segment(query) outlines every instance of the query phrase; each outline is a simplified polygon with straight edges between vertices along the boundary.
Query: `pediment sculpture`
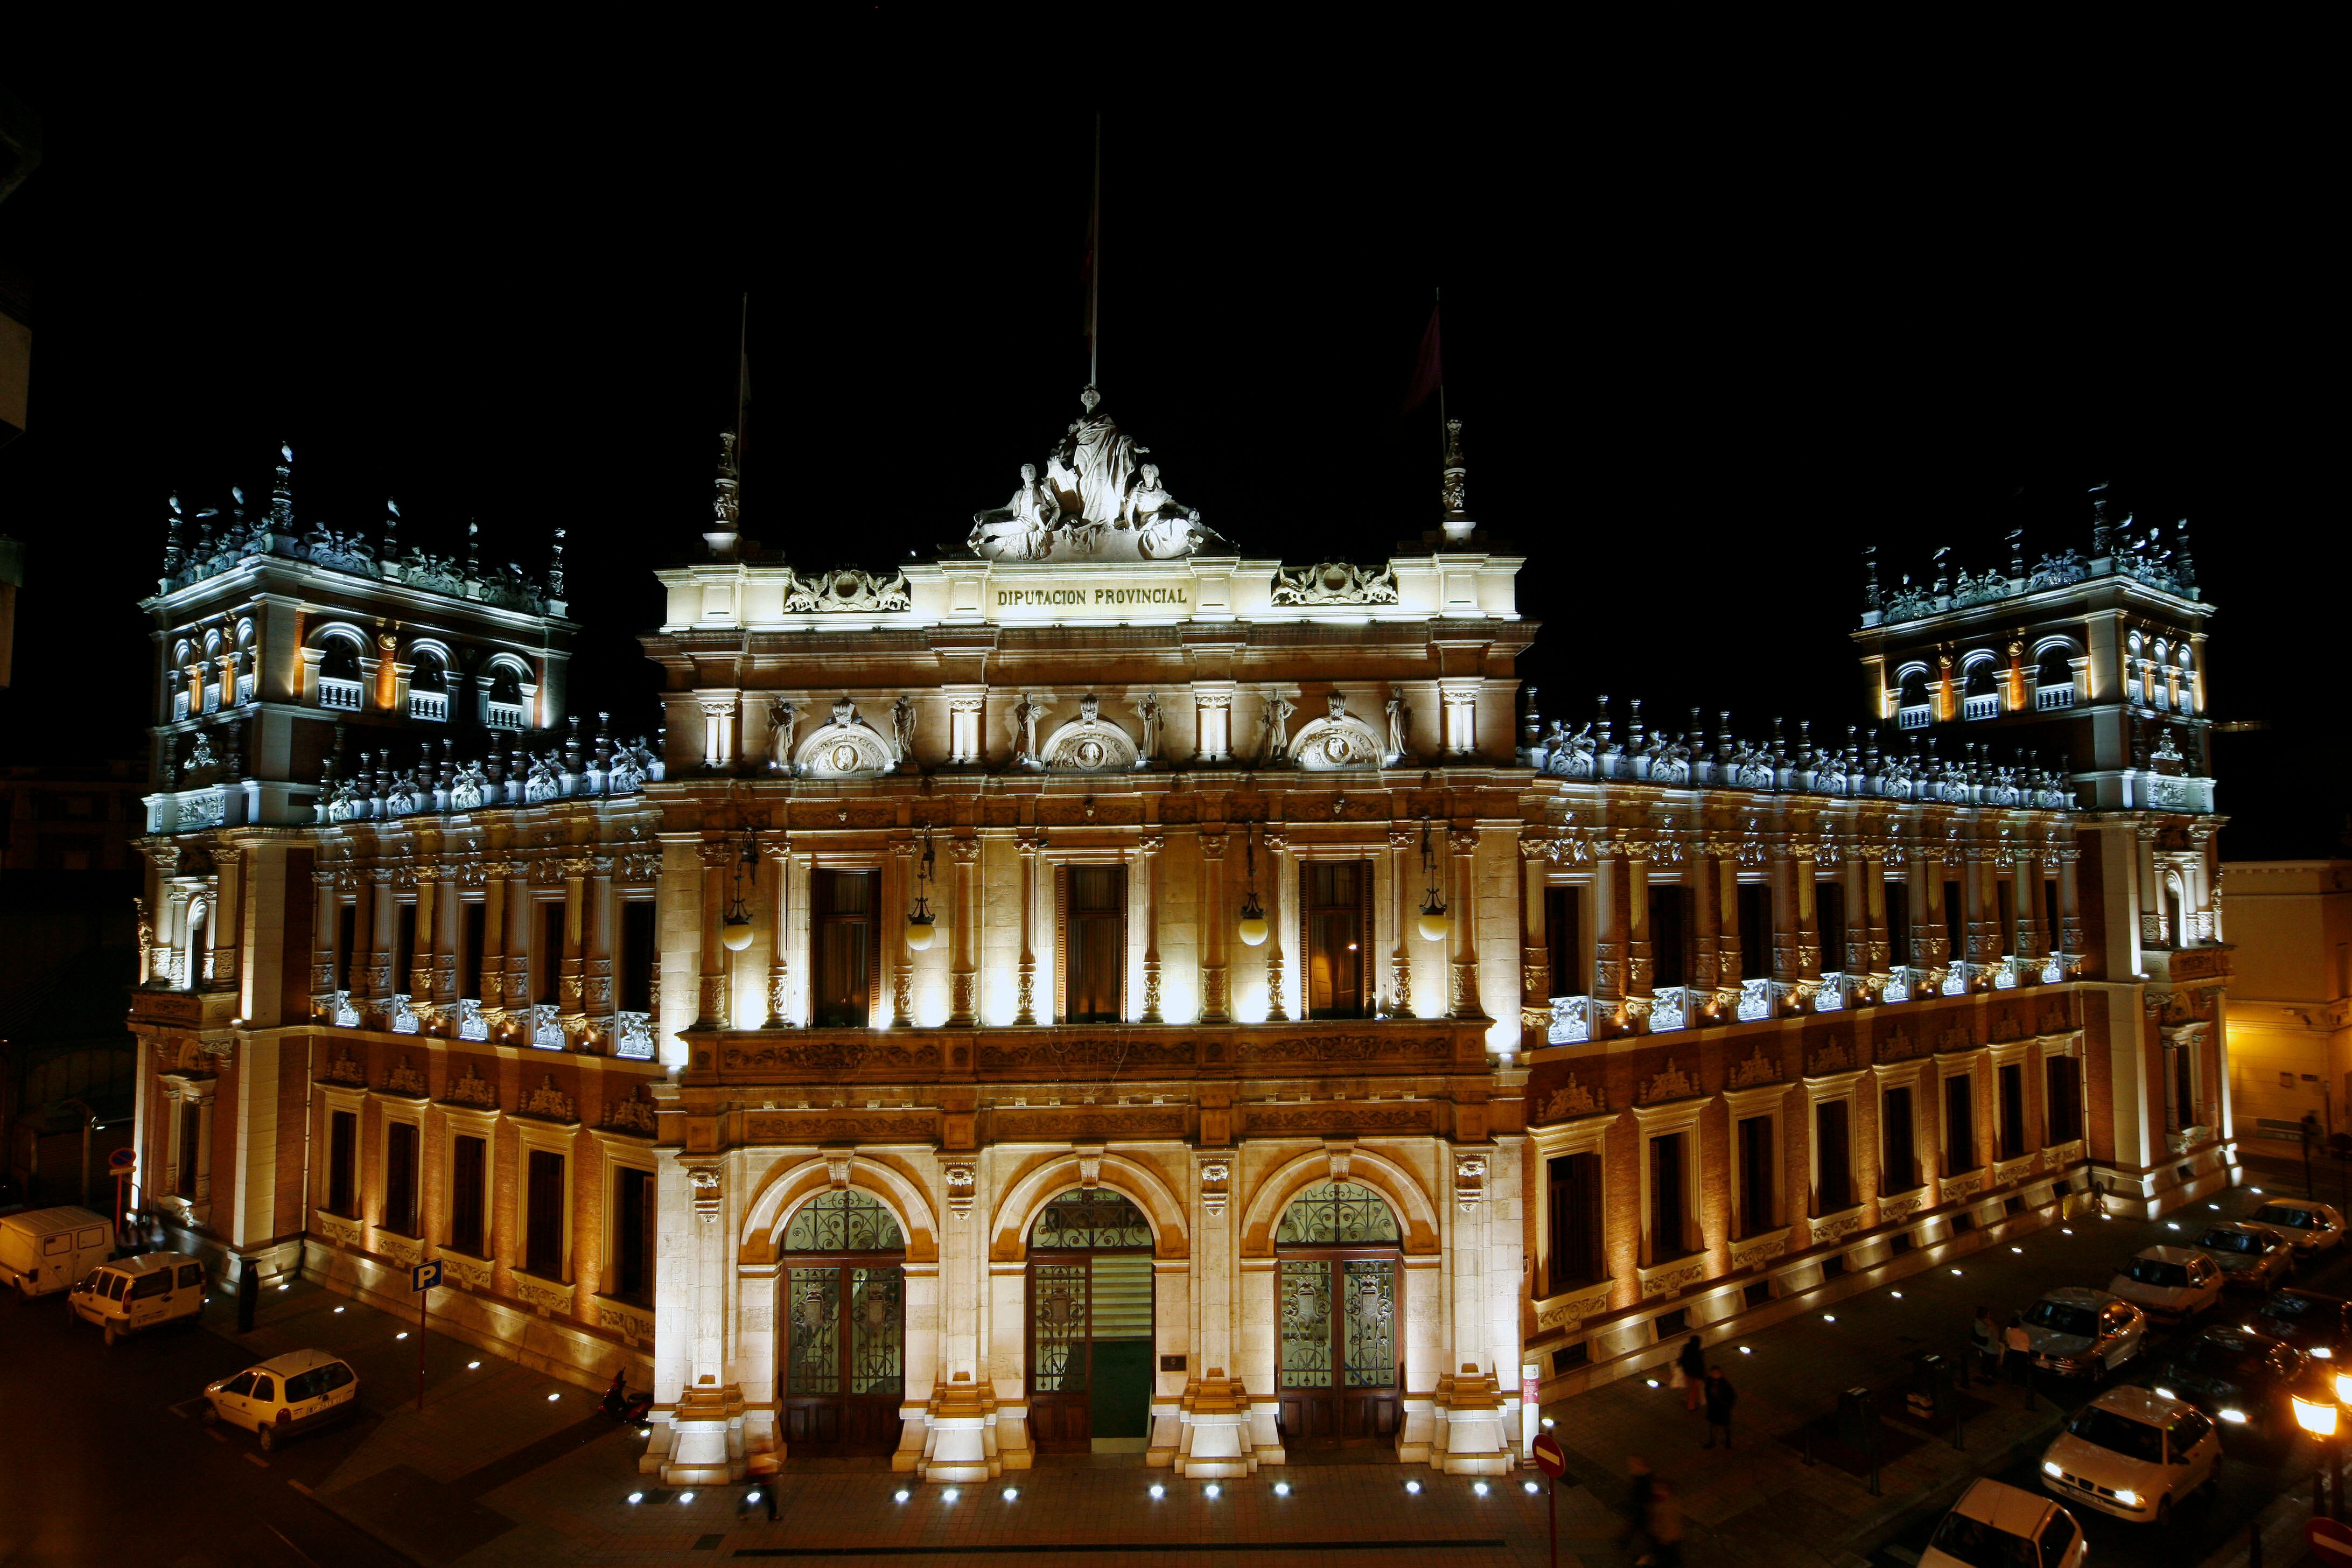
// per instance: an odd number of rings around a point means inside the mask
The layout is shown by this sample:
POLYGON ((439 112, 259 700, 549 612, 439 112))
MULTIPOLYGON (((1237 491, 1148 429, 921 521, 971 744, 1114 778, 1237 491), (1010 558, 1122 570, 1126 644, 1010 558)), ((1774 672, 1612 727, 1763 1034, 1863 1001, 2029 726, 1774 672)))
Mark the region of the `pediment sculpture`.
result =
MULTIPOLYGON (((793 772, 803 777, 845 777, 887 773, 898 768, 899 758, 891 742, 866 721, 852 701, 845 698, 832 704, 830 721, 814 730, 794 752, 793 772)), ((779 735, 790 732, 780 727, 779 735)))
POLYGON ((1392 564, 1378 569, 1340 562, 1328 562, 1310 567, 1276 569, 1271 600, 1276 606, 1342 605, 1394 605, 1399 602, 1397 583, 1392 564))
POLYGON ((1049 771, 1096 773, 1135 768, 1141 757, 1137 744, 1121 727, 1100 717, 1098 700, 1090 694, 1080 700, 1080 716, 1053 731, 1037 752, 1042 765, 1049 771))
POLYGON ((910 587, 903 572, 894 572, 887 577, 855 568, 840 567, 803 579, 787 569, 784 582, 782 611, 789 614, 864 611, 874 612, 903 611, 911 608, 910 587))
POLYGON ((1145 460, 1150 451, 1099 410, 1100 394, 1090 385, 1081 394, 1082 416, 1069 426, 1040 473, 1036 464, 1022 465, 1019 485, 1004 505, 975 512, 966 548, 982 559, 1024 561, 1116 561, 1171 560, 1196 553, 1208 541, 1223 539, 1201 521, 1199 511, 1178 501, 1164 485, 1158 464, 1145 460))
POLYGON ((1348 712, 1343 696, 1334 691, 1327 698, 1327 715, 1306 723, 1289 742, 1289 757, 1299 768, 1310 771, 1380 767, 1386 759, 1383 740, 1366 721, 1348 712))

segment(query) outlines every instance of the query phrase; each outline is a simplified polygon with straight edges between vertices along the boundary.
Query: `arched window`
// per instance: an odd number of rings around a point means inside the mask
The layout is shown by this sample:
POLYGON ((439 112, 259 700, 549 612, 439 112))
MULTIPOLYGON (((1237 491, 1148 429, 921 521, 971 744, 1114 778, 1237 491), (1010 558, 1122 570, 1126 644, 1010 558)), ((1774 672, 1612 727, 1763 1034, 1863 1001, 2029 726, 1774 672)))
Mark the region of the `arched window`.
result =
POLYGON ((352 680, 361 679, 357 651, 348 641, 337 638, 327 642, 320 665, 320 675, 324 678, 352 680))
POLYGON ((1998 688, 1999 668, 1993 659, 1988 656, 1970 663, 1967 668, 1964 678, 1964 696, 1974 697, 1996 694, 1998 688))
POLYGON ((1032 1226, 1030 1244, 1034 1248, 1113 1248, 1152 1246, 1153 1239, 1150 1223, 1131 1201, 1110 1188, 1075 1188, 1050 1199, 1032 1226))
POLYGON ((1919 667, 1914 667, 1904 671, 1899 678, 1898 705, 1903 708, 1926 706, 1929 700, 1928 676, 1926 668, 1919 667))
POLYGON ((412 689, 443 693, 446 689, 446 668, 440 654, 433 649, 422 649, 417 652, 410 684, 412 689))
POLYGON ((845 1189, 822 1193, 796 1212, 786 1228, 782 1287, 785 1352, 781 1378, 785 1442, 793 1450, 812 1457, 877 1457, 895 1450, 900 1430, 897 1409, 904 1392, 904 1237, 895 1215, 868 1193, 845 1189))
POLYGON ((502 664, 493 668, 489 687, 489 701, 519 705, 522 700, 520 678, 511 667, 502 664))
POLYGON ((1402 1237, 1393 1214, 1379 1193, 1363 1184, 1328 1180, 1300 1190, 1286 1210, 1276 1237, 1276 1245, 1345 1246, 1398 1244, 1402 1237))
POLYGON ((2073 669, 2070 650, 2064 645, 2052 645, 2040 654, 2035 667, 2037 685, 2045 688, 2072 684, 2073 669))

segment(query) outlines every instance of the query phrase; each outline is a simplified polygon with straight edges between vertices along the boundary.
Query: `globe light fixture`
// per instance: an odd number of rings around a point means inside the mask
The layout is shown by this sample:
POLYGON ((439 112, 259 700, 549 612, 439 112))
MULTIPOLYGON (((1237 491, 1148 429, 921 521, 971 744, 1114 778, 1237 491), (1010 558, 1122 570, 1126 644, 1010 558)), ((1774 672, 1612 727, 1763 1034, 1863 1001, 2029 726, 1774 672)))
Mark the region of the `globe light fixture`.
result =
POLYGON ((908 949, 917 952, 928 951, 933 944, 936 934, 935 918, 929 907, 928 895, 935 857, 929 823, 923 828, 922 851, 917 862, 917 895, 914 907, 908 915, 905 936, 908 949))
POLYGON ((1421 850, 1426 886, 1425 896, 1416 921, 1417 932, 1423 941, 1444 942, 1449 935, 1451 923, 1447 907, 1439 886, 1439 878, 1431 841, 1430 820, 1425 815, 1422 823, 1421 850))
POLYGON ((2294 1415, 2300 1428, 2315 1436, 2324 1438, 2333 1436, 2337 1429, 2339 1415, 2337 1405, 2330 1401, 2307 1399, 2298 1394, 2292 1398, 2294 1415))
POLYGON ((748 824, 743 829, 742 845, 734 868, 732 895, 721 922, 720 941, 723 947, 730 952, 741 952, 751 946, 753 935, 752 921, 745 895, 745 867, 751 867, 756 874, 757 850, 754 836, 748 824))
POLYGON ((1257 827, 1253 824, 1249 828, 1245 842, 1247 870, 1247 885, 1236 933, 1244 945, 1254 947, 1263 945, 1270 932, 1270 926, 1258 900, 1255 881, 1255 856, 1257 827))

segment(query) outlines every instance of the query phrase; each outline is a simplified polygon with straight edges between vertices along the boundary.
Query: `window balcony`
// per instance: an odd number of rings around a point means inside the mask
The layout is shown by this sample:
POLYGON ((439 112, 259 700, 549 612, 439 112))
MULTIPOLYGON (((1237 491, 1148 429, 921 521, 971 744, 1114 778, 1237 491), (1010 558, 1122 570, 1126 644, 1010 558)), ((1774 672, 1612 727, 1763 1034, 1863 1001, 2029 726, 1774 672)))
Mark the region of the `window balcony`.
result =
POLYGON ((319 679, 319 703, 321 708, 332 710, 358 712, 363 708, 363 685, 359 680, 320 676, 319 679))
POLYGON ((1547 1044, 1586 1043, 1592 1038, 1592 1001, 1588 995, 1550 998, 1551 1020, 1547 1036, 1547 1044))
POLYGON ((1906 731, 1928 728, 1932 715, 1932 705, 1925 703, 1900 707, 1897 714, 1899 729, 1906 731))
POLYGON ((2071 682, 2061 685, 2041 686, 2036 689, 2034 704, 2036 711, 2048 711, 2071 708, 2074 704, 2074 686, 2071 682))
POLYGON ((2000 710, 1999 693, 1987 693, 1966 697, 1963 703, 1963 720, 1968 721, 1990 720, 1998 716, 2000 710))
POLYGON ((443 722, 448 721, 449 701, 446 692, 415 689, 412 689, 409 695, 409 715, 412 720, 443 722))
POLYGON ((484 723, 487 728, 497 730, 521 731, 524 727, 524 710, 521 704, 491 700, 485 703, 484 723))

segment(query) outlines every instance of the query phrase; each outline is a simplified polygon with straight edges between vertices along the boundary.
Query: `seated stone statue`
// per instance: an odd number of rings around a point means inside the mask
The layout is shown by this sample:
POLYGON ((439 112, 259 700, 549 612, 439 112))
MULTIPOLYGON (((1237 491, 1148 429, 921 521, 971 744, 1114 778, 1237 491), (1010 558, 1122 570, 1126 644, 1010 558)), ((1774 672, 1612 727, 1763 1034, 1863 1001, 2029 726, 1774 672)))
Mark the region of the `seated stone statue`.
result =
POLYGON ((1145 462, 1126 493, 1119 521, 1136 531, 1139 553, 1147 558, 1162 559, 1189 554, 1207 538, 1219 537, 1201 523, 1199 511, 1181 505, 1160 483, 1159 466, 1145 462))
POLYGON ((1050 487, 1039 483, 1034 464, 1022 465, 1021 486, 1003 507, 978 511, 967 544, 974 554, 985 558, 1039 559, 1050 551, 1052 532, 1061 515, 1061 503, 1050 487))

